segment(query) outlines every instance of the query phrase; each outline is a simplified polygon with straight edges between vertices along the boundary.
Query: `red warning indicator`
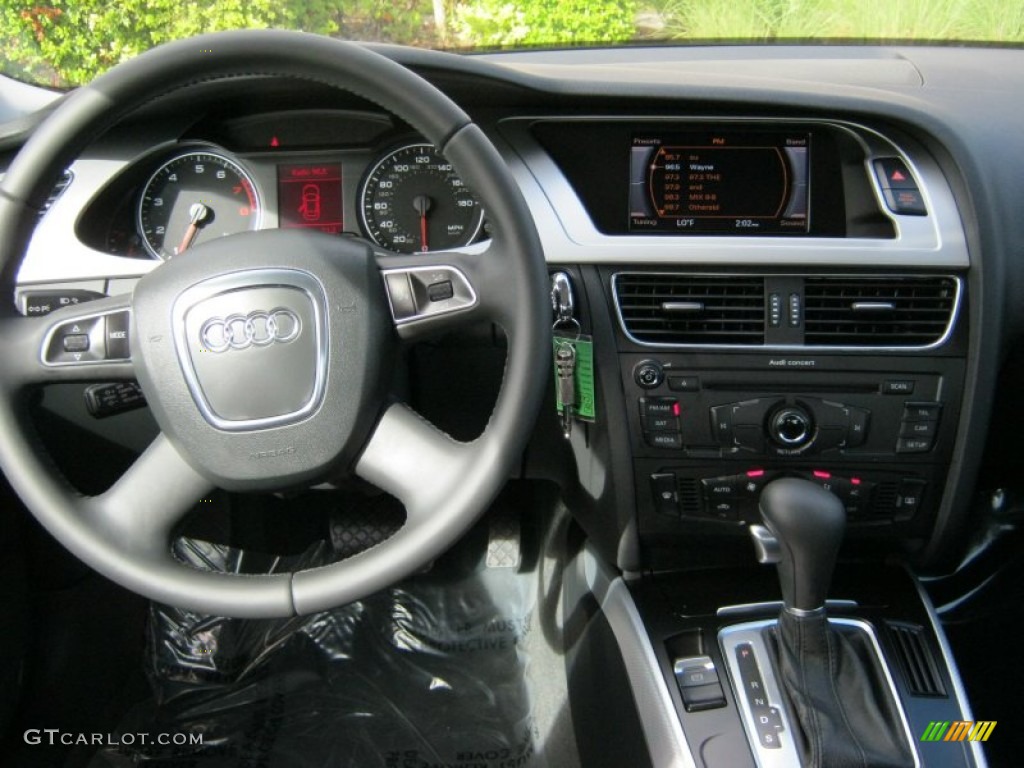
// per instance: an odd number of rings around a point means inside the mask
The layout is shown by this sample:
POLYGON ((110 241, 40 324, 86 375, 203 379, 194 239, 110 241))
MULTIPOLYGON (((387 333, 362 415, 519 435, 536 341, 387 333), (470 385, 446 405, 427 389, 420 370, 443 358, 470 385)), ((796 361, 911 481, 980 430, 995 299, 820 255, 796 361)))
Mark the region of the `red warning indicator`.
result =
POLYGON ((903 182, 907 180, 905 175, 897 169, 898 170, 894 170, 890 177, 892 182, 903 182))

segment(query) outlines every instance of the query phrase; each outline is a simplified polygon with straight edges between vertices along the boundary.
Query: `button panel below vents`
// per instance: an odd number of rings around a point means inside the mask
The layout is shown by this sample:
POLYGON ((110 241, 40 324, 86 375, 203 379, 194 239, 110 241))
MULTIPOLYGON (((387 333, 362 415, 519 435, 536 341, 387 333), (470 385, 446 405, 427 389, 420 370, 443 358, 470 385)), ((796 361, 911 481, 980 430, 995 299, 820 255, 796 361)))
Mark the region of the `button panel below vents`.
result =
POLYGON ((764 278, 756 276, 706 276, 633 273, 617 275, 614 284, 615 297, 622 323, 628 334, 641 343, 674 345, 687 344, 718 345, 763 345, 765 328, 764 278))

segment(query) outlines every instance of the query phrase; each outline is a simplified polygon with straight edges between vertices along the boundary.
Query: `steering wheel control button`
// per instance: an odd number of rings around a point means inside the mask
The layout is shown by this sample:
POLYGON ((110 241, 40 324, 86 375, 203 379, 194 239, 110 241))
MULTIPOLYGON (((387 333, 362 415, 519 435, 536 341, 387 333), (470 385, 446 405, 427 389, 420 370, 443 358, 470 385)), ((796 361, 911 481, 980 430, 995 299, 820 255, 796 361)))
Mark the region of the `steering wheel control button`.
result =
POLYGON ((106 315, 106 355, 109 360, 126 360, 130 358, 129 328, 130 322, 130 314, 127 310, 106 315))
POLYGON ((88 386, 84 393, 86 408, 93 417, 100 419, 143 407, 147 404, 140 386, 134 382, 118 382, 105 384, 96 384, 88 386))
POLYGON ((385 285, 394 321, 397 326, 431 318, 437 316, 470 309, 477 305, 478 301, 476 293, 463 273, 452 266, 435 266, 383 271, 385 285))
POLYGON ((429 285, 427 289, 428 297, 430 302, 446 301, 454 297, 454 287, 451 280, 445 280, 429 285))
POLYGON ((101 362, 105 360, 104 348, 104 336, 105 330, 104 317, 100 315, 63 322, 51 329, 43 346, 43 360, 46 365, 55 366, 62 366, 101 362))
POLYGON ((644 389, 653 389, 659 386, 664 380, 664 373, 661 364, 653 360, 645 360, 638 363, 633 370, 633 377, 638 386, 644 389))
POLYGON ((90 340, 88 334, 68 334, 63 337, 62 342, 63 348, 65 352, 84 352, 89 350, 90 344, 90 340))
POLYGON ((408 273, 402 272, 396 272, 385 275, 385 284, 391 304, 392 312, 395 322, 415 317, 417 312, 415 300, 410 283, 408 273))
POLYGON ((216 428, 228 431, 245 431, 292 423, 304 419, 320 405, 326 384, 327 346, 326 299, 319 281, 308 273, 296 270, 270 269, 227 274, 204 281, 181 293, 173 308, 176 349, 192 396, 206 420, 216 428))
POLYGON ((23 315, 30 316, 40 316, 48 314, 54 310, 87 302, 95 299, 104 298, 104 294, 92 291, 77 289, 70 289, 66 290, 44 291, 26 291, 20 295, 20 308, 23 315))

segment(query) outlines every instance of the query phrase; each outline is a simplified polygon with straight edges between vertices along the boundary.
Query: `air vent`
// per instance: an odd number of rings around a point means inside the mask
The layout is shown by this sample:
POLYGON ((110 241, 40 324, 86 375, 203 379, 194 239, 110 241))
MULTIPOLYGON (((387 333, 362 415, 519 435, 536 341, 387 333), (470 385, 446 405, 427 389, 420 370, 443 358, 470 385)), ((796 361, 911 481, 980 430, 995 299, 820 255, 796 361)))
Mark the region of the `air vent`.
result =
POLYGON ((946 692, 933 656, 926 642, 924 628, 919 625, 890 622, 889 626, 896 650, 895 659, 911 694, 915 696, 946 696, 946 692))
POLYGON ((624 330, 631 338, 641 343, 663 345, 763 345, 765 328, 764 278, 753 276, 705 276, 632 273, 616 275, 612 285, 624 330))
POLYGON ((39 215, 43 216, 71 183, 73 177, 71 171, 65 170, 51 191, 39 215))
POLYGON ((805 282, 805 344, 816 346, 896 347, 901 348, 924 347, 939 343, 947 334, 951 325, 958 297, 958 282, 952 277, 909 277, 875 278, 808 277, 805 282))
MULTIPOLYGON (((72 181, 73 175, 69 170, 65 170, 62 174, 60 179, 56 182, 41 210, 39 213, 40 219, 48 211, 53 204, 60 196, 72 181)), ((0 173, 0 182, 3 181, 5 174, 0 173)))
POLYGON ((678 478, 677 494, 680 510, 680 514, 684 517, 690 517, 699 516, 701 512, 701 505, 702 497, 697 478, 678 478))

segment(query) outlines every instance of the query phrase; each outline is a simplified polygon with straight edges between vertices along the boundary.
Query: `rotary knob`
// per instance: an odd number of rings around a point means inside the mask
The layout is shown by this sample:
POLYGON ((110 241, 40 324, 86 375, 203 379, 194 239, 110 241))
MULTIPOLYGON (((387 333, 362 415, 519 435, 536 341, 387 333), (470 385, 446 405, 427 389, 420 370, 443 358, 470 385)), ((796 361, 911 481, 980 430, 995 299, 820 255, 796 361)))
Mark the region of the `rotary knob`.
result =
POLYGON ((653 389, 659 386, 664 379, 664 374, 662 366, 659 362, 652 360, 643 360, 634 367, 633 372, 633 376, 636 383, 643 389, 653 389))
POLYGON ((807 444, 813 435, 813 422, 811 416, 802 408, 798 406, 785 406, 774 413, 769 422, 769 430, 773 439, 781 445, 790 448, 797 448, 807 444))

